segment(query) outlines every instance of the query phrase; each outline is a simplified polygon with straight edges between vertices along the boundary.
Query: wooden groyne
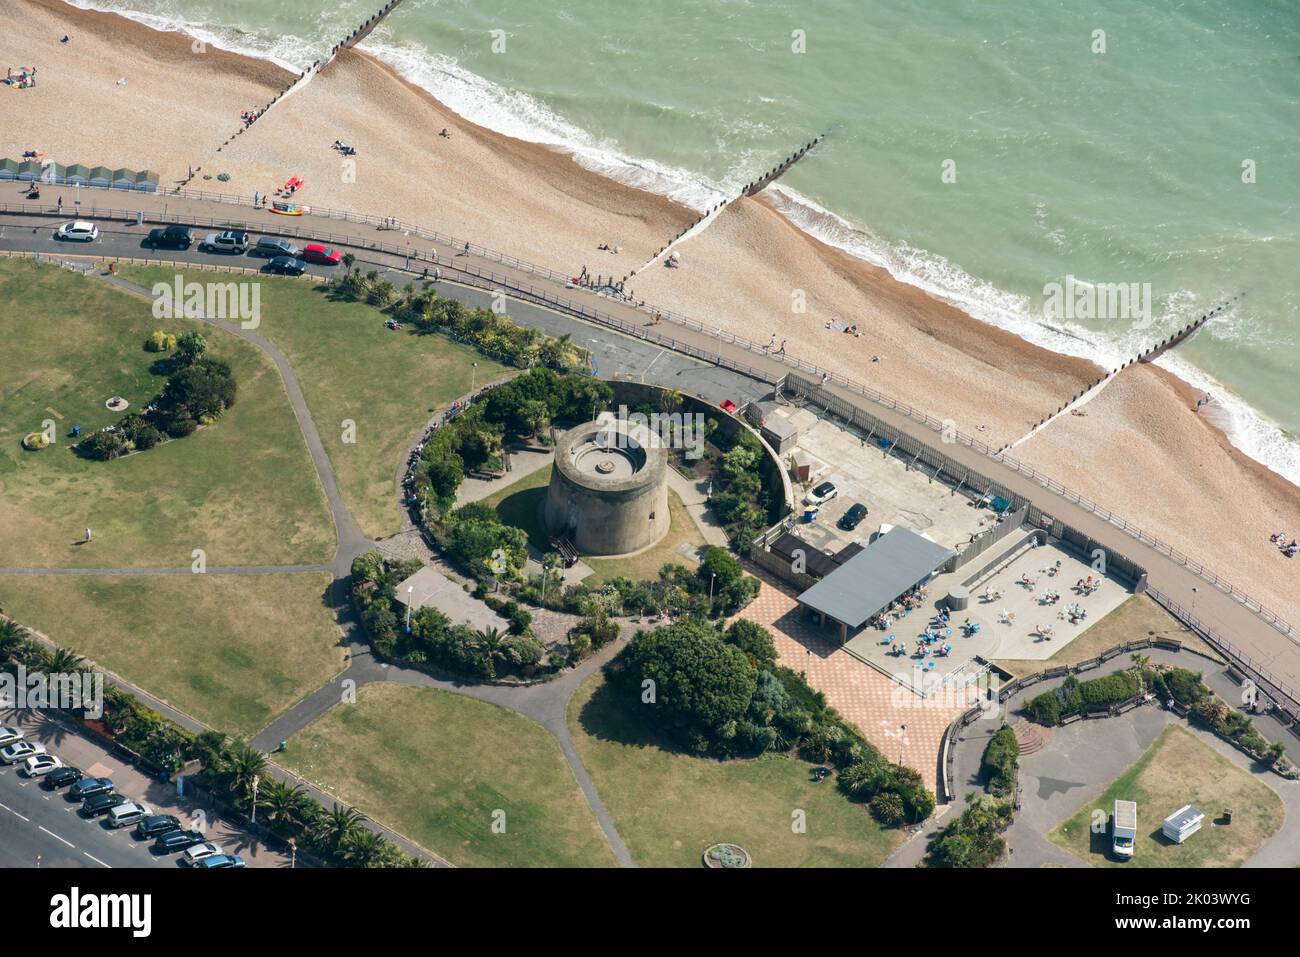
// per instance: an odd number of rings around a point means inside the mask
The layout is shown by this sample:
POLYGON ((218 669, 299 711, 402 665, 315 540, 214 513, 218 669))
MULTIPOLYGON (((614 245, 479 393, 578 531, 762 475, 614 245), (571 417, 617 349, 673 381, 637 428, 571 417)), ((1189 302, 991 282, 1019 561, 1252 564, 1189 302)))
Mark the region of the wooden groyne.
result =
POLYGON ((1244 297, 1246 293, 1240 293, 1221 303, 1212 310, 1161 342, 1136 357, 1136 361, 1144 363, 1150 362, 1165 352, 1183 342, 1191 336, 1210 320, 1223 311, 1234 302, 1244 297))
POLYGON ((368 35, 400 4, 403 0, 391 0, 373 16, 364 22, 343 41, 335 46, 331 51, 329 59, 333 58, 339 51, 353 47, 368 35))
POLYGON ((1027 434, 999 449, 999 453, 1004 452, 1027 440, 1055 419, 1069 411, 1100 390, 1108 381, 1133 364, 1150 362, 1165 352, 1186 340, 1211 320, 1222 313, 1235 302, 1247 295, 1243 292, 1231 297, 1183 328, 1138 354, 1121 365, 1107 372, 1086 386, 1064 403, 1056 410, 1043 418, 1031 428, 1027 434))
POLYGON ((622 284, 649 266, 657 262, 676 245, 703 230, 711 220, 715 219, 732 201, 744 197, 752 197, 787 171, 825 138, 826 134, 822 133, 815 137, 775 167, 744 187, 736 196, 720 201, 684 228, 651 256, 649 260, 640 266, 635 268, 623 277, 622 284))
MULTIPOLYGON (((315 60, 307 70, 303 71, 259 109, 253 111, 253 118, 247 121, 221 144, 215 151, 219 153, 256 122, 262 119, 274 105, 309 82, 311 78, 323 70, 340 52, 353 46, 370 34, 403 0, 390 0, 385 6, 355 29, 347 38, 333 46, 329 54, 322 60, 315 60)), ((187 177, 179 183, 178 188, 185 188, 200 172, 203 166, 191 167, 187 177)))
POLYGON ((820 134, 771 170, 765 173, 756 180, 746 186, 742 192, 744 196, 751 197, 755 195, 786 172, 824 139, 826 134, 820 134))

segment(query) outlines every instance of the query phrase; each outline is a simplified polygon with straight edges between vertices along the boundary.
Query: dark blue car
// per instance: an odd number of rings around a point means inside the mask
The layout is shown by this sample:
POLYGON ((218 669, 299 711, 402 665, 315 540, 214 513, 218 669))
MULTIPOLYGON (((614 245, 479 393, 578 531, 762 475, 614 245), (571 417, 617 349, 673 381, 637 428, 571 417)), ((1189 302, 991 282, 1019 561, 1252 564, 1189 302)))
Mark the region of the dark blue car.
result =
POLYGON ((66 796, 69 801, 81 801, 90 796, 112 792, 114 787, 113 781, 109 778, 82 778, 69 789, 66 796))

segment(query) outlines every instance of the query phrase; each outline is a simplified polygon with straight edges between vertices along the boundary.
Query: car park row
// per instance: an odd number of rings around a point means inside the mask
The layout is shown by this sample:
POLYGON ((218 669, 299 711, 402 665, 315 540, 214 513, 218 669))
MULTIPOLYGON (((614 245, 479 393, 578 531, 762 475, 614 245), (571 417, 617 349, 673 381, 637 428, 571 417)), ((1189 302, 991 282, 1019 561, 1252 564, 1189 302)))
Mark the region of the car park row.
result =
MULTIPOLYGON (((296 276, 304 273, 308 264, 336 266, 342 261, 342 254, 335 249, 318 243, 310 243, 300 248, 287 240, 266 235, 253 243, 248 233, 241 230, 214 232, 199 240, 193 230, 180 224, 152 229, 142 243, 150 249, 166 249, 187 250, 196 245, 199 252, 241 255, 245 254, 266 259, 263 269, 271 273, 296 276)), ((94 242, 100 236, 96 224, 85 221, 74 221, 59 226, 54 233, 55 240, 94 242)))
POLYGON ((49 754, 44 744, 26 741, 24 731, 16 727, 0 725, 0 764, 18 767, 19 773, 30 779, 41 779, 41 786, 52 793, 63 789, 66 802, 80 804, 79 815, 86 819, 104 818, 107 828, 116 829, 134 826, 133 835, 139 841, 152 841, 152 853, 162 855, 183 852, 179 860, 180 864, 199 868, 242 868, 246 863, 237 855, 225 854, 219 846, 206 840, 201 831, 184 829, 179 818, 173 815, 155 814, 148 806, 117 793, 113 781, 106 777, 88 777, 80 769, 67 765, 59 758, 49 754))

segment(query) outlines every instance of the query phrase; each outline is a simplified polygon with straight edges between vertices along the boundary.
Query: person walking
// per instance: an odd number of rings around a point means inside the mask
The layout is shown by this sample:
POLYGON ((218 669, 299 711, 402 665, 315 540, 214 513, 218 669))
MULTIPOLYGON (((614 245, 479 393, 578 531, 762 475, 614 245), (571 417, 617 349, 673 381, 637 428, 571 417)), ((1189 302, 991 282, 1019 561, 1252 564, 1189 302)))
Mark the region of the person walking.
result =
POLYGON ((61 195, 57 199, 57 210, 59 215, 61 215, 63 210, 63 199, 61 195))
POLYGON ((777 335, 774 333, 772 333, 768 346, 768 351, 774 349, 777 343, 777 335))
POLYGON ((92 535, 92 531, 90 527, 85 527, 85 542, 90 543, 93 537, 92 535))
POLYGON ((784 355, 786 351, 786 345, 788 341, 787 339, 783 339, 777 352, 778 355, 784 355))

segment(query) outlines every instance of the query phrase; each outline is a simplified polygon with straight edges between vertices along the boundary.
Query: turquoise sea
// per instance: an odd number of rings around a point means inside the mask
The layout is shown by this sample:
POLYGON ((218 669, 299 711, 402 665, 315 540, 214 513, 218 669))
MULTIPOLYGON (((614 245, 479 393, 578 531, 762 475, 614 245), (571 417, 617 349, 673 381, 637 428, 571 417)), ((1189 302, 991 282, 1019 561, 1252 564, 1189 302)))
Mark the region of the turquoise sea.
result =
MULTIPOLYGON (((783 179, 773 195, 794 223, 1033 342, 1114 365, 1238 291, 1248 297, 1161 364, 1214 395, 1221 419, 1239 448, 1300 484, 1300 148, 1300 5, 1292 0, 1096 0, 1086 5, 1064 0, 564 0, 407 0, 363 46, 470 119, 514 136, 568 147, 586 166, 703 208, 773 165, 817 132, 829 132, 826 142, 783 179), (1130 319, 1047 319, 1044 288, 1071 276, 1086 283, 1150 283, 1151 323, 1130 319)), ((380 7, 378 0, 79 0, 77 5, 122 12, 157 28, 182 30, 301 70, 380 7)))

